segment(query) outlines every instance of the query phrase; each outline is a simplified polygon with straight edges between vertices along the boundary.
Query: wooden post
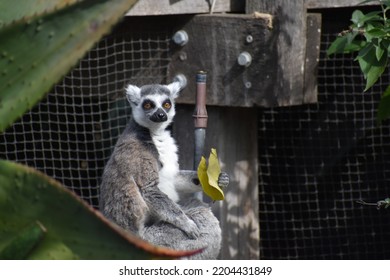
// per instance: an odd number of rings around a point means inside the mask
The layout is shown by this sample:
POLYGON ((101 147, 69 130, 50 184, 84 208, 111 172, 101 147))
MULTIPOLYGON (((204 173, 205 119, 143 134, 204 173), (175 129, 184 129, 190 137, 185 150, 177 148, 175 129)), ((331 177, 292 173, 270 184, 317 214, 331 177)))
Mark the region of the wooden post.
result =
MULTIPOLYGON (((222 169, 230 175, 231 182, 225 193, 225 201, 212 204, 214 212, 220 220, 222 231, 222 246, 220 259, 259 259, 259 228, 258 209, 257 139, 257 110, 253 108, 243 108, 208 106, 208 127, 205 148, 207 158, 211 148, 216 148, 222 169)), ((192 117, 194 106, 178 104, 175 119, 180 121, 174 122, 174 134, 179 146, 180 168, 185 169, 193 169, 193 160, 191 156, 193 152, 193 140, 192 117)))
POLYGON ((285 103, 296 104, 303 103, 304 95, 304 76, 306 40, 306 13, 305 2, 302 0, 246 0, 246 13, 250 14, 255 12, 268 13, 274 16, 273 25, 273 40, 270 41, 269 49, 271 54, 273 49, 276 61, 270 61, 270 66, 277 72, 272 93, 276 96, 283 95, 290 99, 285 103))
POLYGON ((317 87, 318 83, 317 78, 317 71, 319 59, 320 52, 321 36, 321 14, 317 13, 307 14, 307 37, 305 64, 304 89, 304 104, 313 103, 318 102, 318 91, 317 87))

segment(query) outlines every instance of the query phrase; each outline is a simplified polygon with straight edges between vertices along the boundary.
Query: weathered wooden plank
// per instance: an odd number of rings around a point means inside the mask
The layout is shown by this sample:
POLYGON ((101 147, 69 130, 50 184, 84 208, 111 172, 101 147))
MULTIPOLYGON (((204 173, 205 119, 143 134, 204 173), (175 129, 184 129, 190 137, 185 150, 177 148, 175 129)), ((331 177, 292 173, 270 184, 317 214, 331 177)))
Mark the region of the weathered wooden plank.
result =
MULTIPOLYGON (((222 165, 222 169, 230 175, 231 182, 225 194, 225 199, 222 203, 218 202, 213 204, 213 212, 217 214, 221 224, 223 236, 220 259, 259 259, 259 230, 258 203, 257 126, 256 108, 240 108, 208 106, 208 125, 206 136, 205 152, 207 157, 211 147, 216 148, 222 165)), ((177 106, 176 120, 173 126, 174 134, 179 146, 180 167, 184 169, 193 169, 194 144, 193 117, 194 106, 181 104, 177 106)))
POLYGON ((307 21, 307 38, 308 38, 306 46, 305 72, 304 81, 304 104, 317 102, 318 91, 317 88, 317 72, 319 60, 320 47, 321 41, 321 14, 308 14, 307 21))
MULTIPOLYGON (((305 0, 306 4, 306 6, 308 9, 329 8, 345 7, 349 7, 356 6, 362 2, 364 2, 361 0, 305 0)), ((372 2, 363 4, 361 5, 378 5, 378 3, 372 2)))
POLYGON ((278 103, 281 105, 287 105, 302 104, 303 100, 304 74, 304 68, 306 41, 306 9, 303 0, 298 1, 284 0, 246 0, 246 13, 260 12, 267 13, 274 15, 272 38, 269 43, 269 55, 276 59, 272 61, 266 67, 271 67, 276 74, 273 76, 274 80, 272 81, 274 85, 270 93, 278 97, 278 103))
MULTIPOLYGON (((269 15, 262 17, 255 17, 251 15, 197 15, 181 27, 189 34, 189 43, 183 47, 172 47, 172 59, 169 69, 169 74, 171 78, 180 73, 186 75, 189 82, 188 87, 183 91, 192 93, 196 90, 194 78, 197 71, 203 70, 208 72, 208 92, 207 101, 208 105, 231 106, 249 106, 258 105, 268 107, 282 105, 288 105, 287 98, 282 94, 274 94, 275 69, 278 65, 273 56, 270 39, 272 22, 269 15), (238 56, 245 51, 253 57, 250 67, 240 66, 237 61, 238 56)), ((181 103, 194 104, 194 99, 188 94, 183 94, 177 101, 181 103)), ((302 100, 302 92, 300 94, 302 100)))
POLYGON ((220 13, 223 12, 240 12, 244 11, 245 2, 241 0, 216 0, 214 7, 213 4, 213 0, 144 0, 139 0, 134 6, 126 15, 133 16, 158 15, 188 14, 210 13, 211 11, 220 13))

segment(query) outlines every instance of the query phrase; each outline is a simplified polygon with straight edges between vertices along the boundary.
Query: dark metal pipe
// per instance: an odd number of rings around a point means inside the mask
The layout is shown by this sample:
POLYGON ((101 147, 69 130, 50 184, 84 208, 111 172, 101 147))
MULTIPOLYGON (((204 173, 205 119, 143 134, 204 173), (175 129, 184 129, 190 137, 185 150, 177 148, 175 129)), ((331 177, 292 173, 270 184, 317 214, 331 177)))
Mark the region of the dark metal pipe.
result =
POLYGON ((206 85, 207 73, 203 71, 199 71, 196 76, 196 105, 195 110, 193 115, 194 119, 194 124, 195 128, 194 135, 195 146, 194 149, 194 169, 196 170, 199 164, 202 154, 203 156, 204 149, 206 132, 207 124, 208 117, 206 107, 206 85))

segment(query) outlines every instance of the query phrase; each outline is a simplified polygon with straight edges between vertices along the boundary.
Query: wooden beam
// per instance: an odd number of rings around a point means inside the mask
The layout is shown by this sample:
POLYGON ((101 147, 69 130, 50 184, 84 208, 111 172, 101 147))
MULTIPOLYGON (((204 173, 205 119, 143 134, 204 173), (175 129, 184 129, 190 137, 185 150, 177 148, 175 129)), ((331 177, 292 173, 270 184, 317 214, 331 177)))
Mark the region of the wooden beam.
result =
POLYGON ((216 0, 213 10, 212 7, 212 0, 143 0, 139 0, 134 6, 126 15, 131 16, 164 15, 183 14, 190 14, 209 13, 212 11, 216 13, 221 13, 240 12, 244 11, 244 6, 245 2, 241 0, 216 0))
MULTIPOLYGON (((208 127, 206 133, 205 156, 208 156, 211 148, 216 148, 222 169, 230 175, 231 182, 225 193, 225 201, 212 203, 213 209, 220 221, 223 234, 222 246, 220 259, 259 259, 259 226, 258 187, 257 112, 257 108, 241 108, 208 106, 208 127)), ((193 169, 194 140, 193 117, 194 106, 186 105, 178 105, 173 128, 179 147, 179 160, 181 169, 193 169)))
POLYGON ((246 0, 246 13, 250 14, 256 12, 268 13, 274 16, 273 28, 270 42, 269 43, 269 53, 266 54, 273 58, 266 67, 271 68, 276 74, 271 82, 273 86, 270 93, 279 98, 279 105, 291 105, 303 103, 304 74, 306 41, 306 9, 303 0, 299 1, 283 0, 246 0))
POLYGON ((317 102, 318 92, 318 87, 317 89, 318 81, 317 76, 320 51, 321 37, 321 18, 322 20, 321 14, 308 14, 307 21, 307 37, 305 65, 304 82, 304 102, 305 104, 317 102))
POLYGON ((302 104, 302 87, 298 98, 291 97, 298 91, 276 91, 275 84, 277 77, 278 62, 275 58, 274 45, 272 38, 272 17, 267 14, 260 15, 197 15, 187 22, 180 28, 188 33, 189 41, 184 47, 173 46, 171 63, 169 69, 170 79, 180 73, 186 75, 189 82, 188 86, 178 100, 179 103, 194 104, 193 95, 185 93, 195 93, 195 83, 194 78, 197 71, 203 70, 208 72, 208 89, 207 104, 221 106, 235 106, 250 107, 255 105, 267 107, 280 106, 295 104, 302 104), (248 52, 252 58, 252 63, 247 67, 238 65, 238 56, 243 52, 248 52))
MULTIPOLYGON (((362 2, 364 1, 360 0, 305 0, 306 8, 310 9, 329 8, 348 7, 352 7, 357 6, 362 2)), ((376 2, 372 2, 368 3, 362 4, 362 6, 377 5, 379 4, 376 2)))

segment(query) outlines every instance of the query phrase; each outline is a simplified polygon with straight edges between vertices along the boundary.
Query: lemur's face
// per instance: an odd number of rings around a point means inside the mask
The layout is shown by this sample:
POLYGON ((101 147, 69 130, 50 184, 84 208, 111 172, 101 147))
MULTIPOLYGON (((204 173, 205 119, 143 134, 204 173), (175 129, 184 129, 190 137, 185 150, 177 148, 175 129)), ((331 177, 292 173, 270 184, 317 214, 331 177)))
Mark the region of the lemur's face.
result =
POLYGON ((174 100, 177 96, 180 89, 180 85, 176 83, 171 84, 166 86, 162 85, 145 85, 140 88, 130 85, 126 89, 127 97, 131 104, 133 117, 136 122, 141 125, 152 130, 165 129, 172 121, 175 114, 174 100))
POLYGON ((141 99, 141 107, 146 118, 153 122, 157 123, 166 122, 172 119, 175 113, 174 111, 173 102, 168 95, 159 95, 147 95, 145 98, 141 99))

